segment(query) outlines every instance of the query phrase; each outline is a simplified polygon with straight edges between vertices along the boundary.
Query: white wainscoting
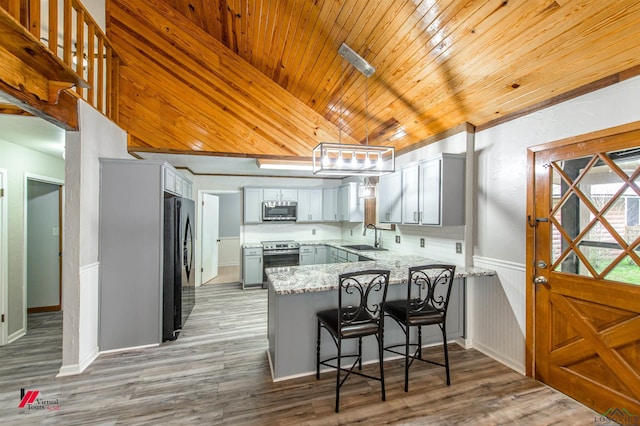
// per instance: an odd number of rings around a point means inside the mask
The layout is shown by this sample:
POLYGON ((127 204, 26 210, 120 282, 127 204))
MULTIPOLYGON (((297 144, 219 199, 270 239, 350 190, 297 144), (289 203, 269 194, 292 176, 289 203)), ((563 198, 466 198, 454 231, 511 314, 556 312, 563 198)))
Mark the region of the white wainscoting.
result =
POLYGON ((471 345, 476 349, 501 362, 520 373, 525 374, 526 311, 525 279, 526 275, 525 265, 501 260, 474 256, 474 266, 497 271, 497 276, 481 277, 474 277, 470 284, 474 287, 468 291, 469 305, 467 322, 469 329, 468 334, 471 340, 471 345))
POLYGON ((240 237, 225 237, 220 239, 218 247, 218 258, 219 266, 234 266, 240 264, 240 255, 241 251, 240 246, 240 237))

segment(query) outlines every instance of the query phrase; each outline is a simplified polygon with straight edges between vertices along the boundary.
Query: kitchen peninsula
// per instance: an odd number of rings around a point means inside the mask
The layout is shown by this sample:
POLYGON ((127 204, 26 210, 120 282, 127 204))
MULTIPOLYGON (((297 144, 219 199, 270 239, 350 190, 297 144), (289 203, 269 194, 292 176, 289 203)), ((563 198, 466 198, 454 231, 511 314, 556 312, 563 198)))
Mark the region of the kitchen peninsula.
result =
MULTIPOLYGON (((390 269, 390 282, 387 301, 406 298, 406 279, 409 267, 442 262, 424 257, 388 251, 372 251, 352 250, 340 244, 319 242, 315 244, 333 247, 372 259, 358 262, 322 264, 267 269, 268 287, 268 320, 269 360, 274 381, 309 375, 315 372, 317 322, 316 311, 338 307, 338 276, 343 273, 369 269, 390 269)), ((495 275, 495 271, 470 267, 457 267, 447 317, 447 335, 449 341, 465 337, 465 286, 469 284, 468 278, 480 276, 495 275)), ((392 322, 385 322, 385 345, 404 342, 404 335, 398 326, 392 322)), ((363 339, 363 359, 365 363, 377 360, 377 346, 374 339, 363 339)), ((441 332, 435 327, 426 327, 423 331, 423 345, 441 341, 441 332)), ((327 334, 322 333, 323 354, 335 347, 327 334)), ((348 347, 345 351, 353 353, 353 348, 348 347)), ((393 355, 386 353, 384 357, 393 355)))

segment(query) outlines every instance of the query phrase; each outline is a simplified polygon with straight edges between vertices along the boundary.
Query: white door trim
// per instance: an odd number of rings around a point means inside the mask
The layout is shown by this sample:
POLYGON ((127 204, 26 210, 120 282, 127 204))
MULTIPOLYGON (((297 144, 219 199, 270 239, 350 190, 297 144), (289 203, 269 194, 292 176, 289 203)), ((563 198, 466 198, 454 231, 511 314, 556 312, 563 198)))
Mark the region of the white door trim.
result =
MULTIPOLYGON (((23 263, 22 267, 23 271, 22 283, 23 299, 23 325, 22 329, 26 334, 27 324, 27 227, 28 193, 28 181, 30 180, 62 186, 63 195, 62 200, 64 200, 64 181, 60 179, 36 174, 26 172, 24 173, 23 200, 23 263)), ((64 240, 63 235, 65 231, 63 227, 60 237, 63 242, 64 240)), ((64 202, 62 201, 62 211, 64 215, 64 202)), ((60 219, 64 223, 64 216, 60 219)))
POLYGON ((0 191, 4 189, 4 193, 0 200, 0 314, 4 316, 4 321, 0 323, 0 346, 7 344, 8 336, 8 224, 7 216, 8 212, 7 203, 8 188, 7 179, 8 174, 6 169, 0 169, 0 173, 2 185, 0 185, 0 191))
MULTIPOLYGON (((241 204, 242 202, 242 190, 220 190, 211 189, 207 190, 198 190, 196 213, 198 224, 196 235, 197 242, 196 247, 196 287, 199 287, 202 279, 202 251, 201 247, 202 235, 202 210, 203 194, 221 195, 224 194, 241 194, 241 204)), ((242 222, 240 228, 242 239, 242 222)))

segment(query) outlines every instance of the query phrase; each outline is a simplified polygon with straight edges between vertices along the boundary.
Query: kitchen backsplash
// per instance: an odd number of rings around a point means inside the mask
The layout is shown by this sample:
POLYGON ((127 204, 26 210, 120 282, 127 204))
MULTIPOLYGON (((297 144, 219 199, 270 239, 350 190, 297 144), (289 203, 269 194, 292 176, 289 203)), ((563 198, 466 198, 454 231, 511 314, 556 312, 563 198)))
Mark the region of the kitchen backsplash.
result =
POLYGON ((245 224, 243 241, 249 243, 268 241, 293 240, 298 241, 321 240, 341 240, 341 223, 262 223, 260 224, 245 224))
MULTIPOLYGON (((459 265, 465 265, 464 253, 456 253, 456 243, 461 243, 464 250, 464 226, 439 228, 433 227, 402 225, 396 225, 395 231, 387 230, 377 231, 383 248, 396 252, 419 255, 459 265), (419 246, 422 237, 425 241, 424 247, 419 246), (395 242, 395 236, 400 236, 400 243, 395 242)), ((363 229, 362 224, 344 224, 342 228, 342 239, 351 242, 373 245, 374 239, 374 229, 367 229, 366 237, 362 235, 363 229)))

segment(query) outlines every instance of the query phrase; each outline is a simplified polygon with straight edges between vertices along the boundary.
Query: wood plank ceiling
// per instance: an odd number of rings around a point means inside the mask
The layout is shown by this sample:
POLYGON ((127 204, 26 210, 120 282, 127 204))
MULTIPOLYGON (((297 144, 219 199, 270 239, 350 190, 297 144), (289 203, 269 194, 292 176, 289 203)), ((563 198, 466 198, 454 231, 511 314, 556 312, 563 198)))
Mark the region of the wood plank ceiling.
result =
POLYGON ((131 150, 216 153, 223 155, 305 157, 321 141, 337 141, 340 127, 344 143, 363 143, 368 129, 370 145, 393 145, 402 150, 463 123, 480 126, 606 78, 607 82, 638 74, 640 63, 640 3, 636 0, 343 0, 167 0, 108 1, 108 31, 129 65, 121 77, 121 125, 131 133, 131 150), (344 41, 377 69, 368 80, 336 53, 344 41))

